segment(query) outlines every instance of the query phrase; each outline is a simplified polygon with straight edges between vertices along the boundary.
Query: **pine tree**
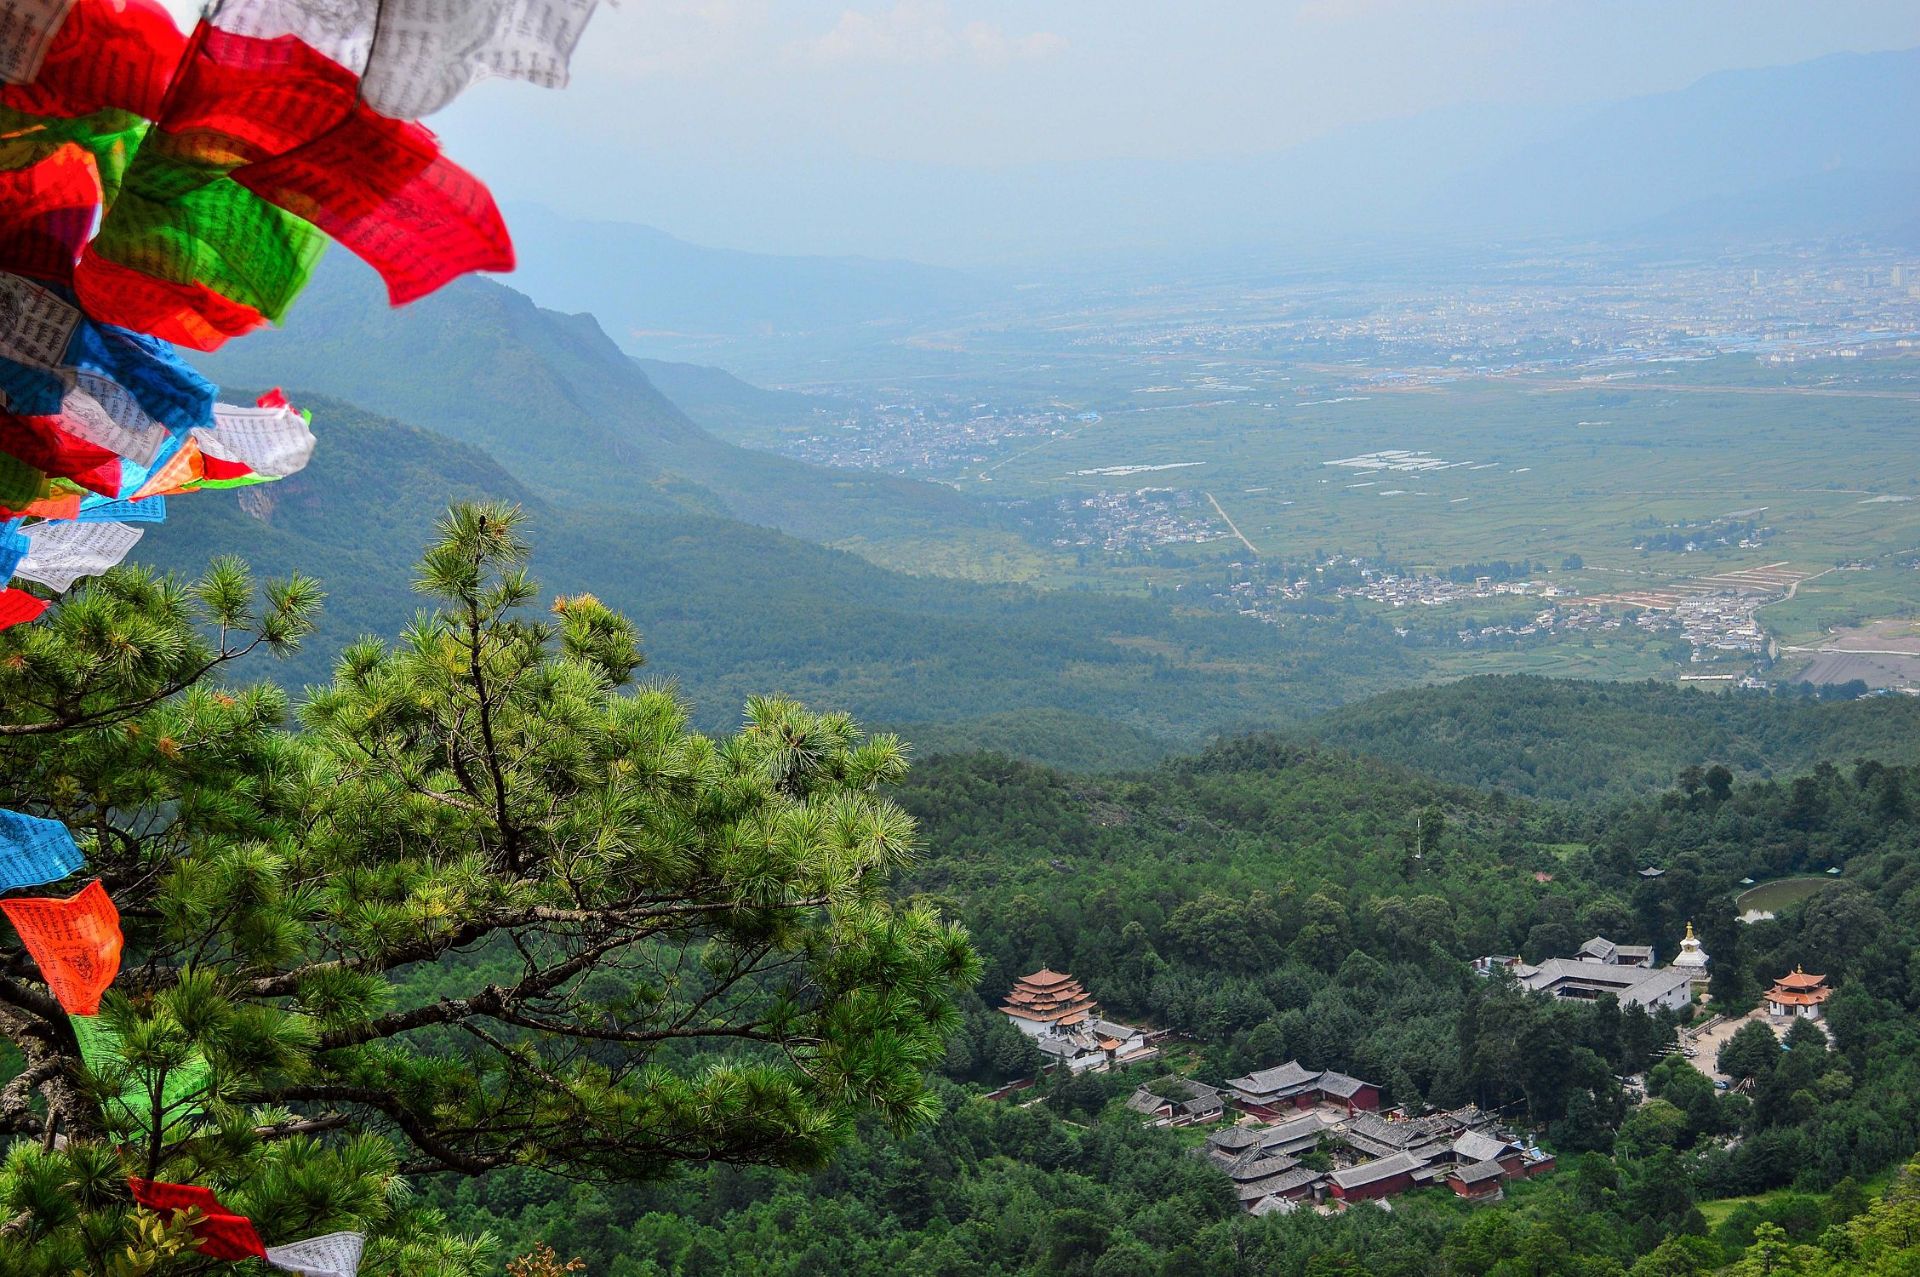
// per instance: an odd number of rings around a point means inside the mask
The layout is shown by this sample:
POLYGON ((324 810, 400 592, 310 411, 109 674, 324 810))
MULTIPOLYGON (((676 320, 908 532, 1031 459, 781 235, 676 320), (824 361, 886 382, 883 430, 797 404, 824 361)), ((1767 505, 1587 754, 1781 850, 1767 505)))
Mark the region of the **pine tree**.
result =
POLYGON ((257 649, 290 651, 311 628, 319 588, 301 578, 257 589, 239 563, 219 562, 194 585, 118 569, 0 641, 0 806, 67 822, 120 911, 128 949, 98 1022, 119 1041, 88 1069, 69 1021, 12 935, 0 942, 1 1127, 12 1142, 0 1171, 0 1272, 24 1276, 205 1271, 207 1263, 129 1202, 126 1176, 202 1184, 255 1222, 269 1245, 342 1228, 371 1234, 364 1273, 467 1274, 491 1264, 488 1238, 454 1238, 409 1199, 408 1177, 532 1166, 571 1177, 648 1178, 687 1160, 817 1166, 865 1113, 906 1130, 937 1109, 926 1079, 957 1019, 951 998, 978 975, 967 936, 926 909, 894 906, 888 881, 915 853, 912 821, 883 794, 905 771, 901 742, 775 698, 750 701, 743 730, 720 740, 696 734, 669 686, 633 682, 642 662, 635 627, 589 596, 561 599, 539 617, 517 510, 481 505, 453 510, 419 567, 418 589, 433 603, 395 643, 356 642, 290 725, 282 692, 230 684, 226 667, 257 649))

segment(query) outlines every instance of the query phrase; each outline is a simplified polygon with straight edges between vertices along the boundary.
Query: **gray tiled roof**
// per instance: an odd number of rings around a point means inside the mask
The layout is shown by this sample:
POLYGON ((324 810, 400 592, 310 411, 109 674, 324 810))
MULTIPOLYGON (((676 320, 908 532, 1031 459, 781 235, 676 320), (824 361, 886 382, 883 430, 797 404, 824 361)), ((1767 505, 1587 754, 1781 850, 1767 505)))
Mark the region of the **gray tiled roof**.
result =
POLYGON ((1474 1184, 1502 1178, 1507 1173, 1496 1161, 1483 1161, 1461 1167, 1451 1174, 1465 1184, 1474 1184))
POLYGON ((1341 1073, 1329 1071, 1321 1075, 1317 1085, 1322 1092, 1344 1099, 1351 1099, 1361 1088, 1375 1085, 1363 1080, 1341 1073))
POLYGON ((1454 1140, 1451 1147, 1453 1153, 1463 1162, 1475 1163, 1495 1160, 1511 1151, 1512 1147, 1509 1143, 1482 1132, 1469 1131, 1463 1133, 1454 1140))
POLYGON ((1259 1141, 1259 1133, 1251 1127, 1236 1125, 1212 1132, 1207 1136, 1207 1143, 1212 1147, 1224 1150, 1243 1150, 1254 1147, 1259 1141))
POLYGON ((1329 1178, 1338 1188, 1347 1189, 1359 1187, 1403 1174, 1409 1174, 1422 1166, 1422 1162, 1410 1155, 1403 1153, 1366 1162, 1342 1171, 1333 1172, 1329 1178))
POLYGON ((1251 1095, 1270 1095, 1291 1093, 1303 1089, 1321 1075, 1317 1072, 1305 1069, 1296 1059, 1278 1066, 1254 1072, 1244 1077, 1229 1080, 1228 1086, 1251 1095))
POLYGON ((1688 971, 1669 968, 1653 969, 1565 959, 1549 959, 1536 968, 1518 976, 1524 985, 1532 990, 1555 992, 1563 985, 1613 993, 1622 1005, 1651 1005, 1669 996, 1681 987, 1690 985, 1691 975, 1688 971))

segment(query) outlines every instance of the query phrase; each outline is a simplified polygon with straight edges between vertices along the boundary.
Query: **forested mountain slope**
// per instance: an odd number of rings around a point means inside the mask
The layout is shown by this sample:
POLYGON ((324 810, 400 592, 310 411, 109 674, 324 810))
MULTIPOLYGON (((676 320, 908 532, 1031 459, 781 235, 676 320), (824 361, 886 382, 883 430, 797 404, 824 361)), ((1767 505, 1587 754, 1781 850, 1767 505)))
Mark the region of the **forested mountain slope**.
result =
POLYGON ((845 409, 848 405, 830 396, 768 389, 739 379, 723 369, 707 365, 640 358, 635 360, 651 382, 686 414, 715 435, 730 442, 758 448, 776 447, 783 437, 813 428, 818 413, 845 409))
MULTIPOLYGON (((1132 764, 1159 749, 1196 746, 1218 730, 1297 719, 1335 704, 1363 683, 1412 679, 1404 653, 1367 631, 1334 625, 1287 633, 1222 617, 1188 617, 1144 599, 987 586, 891 573, 856 557, 736 520, 674 508, 584 509, 524 482, 478 449, 323 397, 307 396, 321 444, 306 472, 232 498, 177 501, 164 531, 139 545, 135 560, 196 573, 216 553, 238 552, 265 575, 297 570, 319 578, 332 599, 301 656, 266 672, 296 686, 320 678, 342 643, 364 633, 392 633, 411 612, 410 567, 449 500, 493 495, 521 502, 531 510, 536 569, 548 594, 591 590, 637 620, 653 667, 680 683, 708 728, 733 723, 749 694, 779 691, 912 734, 917 724, 937 724, 948 743, 999 736, 994 723, 1031 714, 1075 724, 1095 742, 1113 736, 1132 764)), ((1036 739, 1081 762, 1076 733, 1054 731, 1036 739)))
POLYGON ((658 390, 590 315, 546 311, 492 279, 466 278, 403 309, 391 309, 373 272, 342 253, 327 257, 285 330, 265 331, 199 360, 215 381, 248 386, 282 385, 294 396, 320 394, 376 408, 414 425, 483 448, 530 489, 580 509, 599 507, 604 513, 694 511, 725 515, 825 543, 933 535, 994 524, 993 512, 941 486, 880 475, 830 470, 727 444, 700 428, 658 390))
POLYGON ((1664 789, 1686 767, 1722 764, 1738 773, 1766 776, 1804 771, 1819 760, 1870 757, 1889 762, 1920 762, 1920 698, 1896 697, 1820 702, 1752 694, 1707 692, 1655 683, 1578 682, 1517 675, 1476 677, 1441 685, 1392 692, 1340 708, 1311 723, 1304 731, 1313 739, 1404 764, 1456 783, 1499 786, 1518 794, 1560 799, 1619 797, 1664 789))
POLYGON ((1877 1185, 1920 1144, 1920 1042, 1913 1013, 1920 1004, 1920 769, 1822 766, 1794 779, 1733 784, 1723 795, 1670 791, 1623 803, 1540 804, 1273 737, 1238 739, 1128 778, 1075 775, 982 754, 925 761, 898 792, 920 821, 924 857, 902 880, 966 920, 987 965, 964 1033, 948 1052, 947 1112, 936 1127, 898 1143, 875 1130, 814 1176, 708 1169, 661 1188, 604 1190, 518 1175, 484 1193, 447 1183, 429 1189, 459 1220, 529 1243, 543 1239, 616 1277, 927 1273, 955 1277, 1074 1273, 1100 1277, 1367 1273, 1387 1277, 1677 1277, 1724 1272, 1904 1273, 1889 1227, 1920 1191, 1910 1179, 1880 1206, 1877 1185), (1504 1204, 1467 1206, 1443 1189, 1409 1192, 1385 1211, 1247 1216, 1232 1199, 1228 1180, 1194 1156, 1195 1133, 1149 1129, 1119 1101, 1167 1065, 1042 1084, 1039 1106, 983 1100, 980 1090, 1032 1066, 993 1007, 1013 976, 1044 965, 1073 972, 1116 1018, 1183 1031, 1170 1063, 1211 1082, 1293 1058, 1382 1082, 1392 1103, 1482 1104, 1537 1132, 1559 1156, 1558 1172, 1511 1188, 1504 1204), (1835 981, 1832 1051, 1801 1034, 1796 1051, 1769 1052, 1742 1093, 1722 1093, 1678 1056, 1651 1066, 1671 1024, 1603 1002, 1555 1002, 1470 973, 1467 960, 1484 952, 1562 953, 1595 931, 1669 952, 1690 919, 1713 953, 1715 1010, 1744 1011, 1764 981, 1801 963, 1835 981), (1739 877, 1831 866, 1841 879, 1770 923, 1736 924, 1731 899, 1739 877), (1616 1076, 1646 1070, 1650 1098, 1636 1104, 1616 1076))

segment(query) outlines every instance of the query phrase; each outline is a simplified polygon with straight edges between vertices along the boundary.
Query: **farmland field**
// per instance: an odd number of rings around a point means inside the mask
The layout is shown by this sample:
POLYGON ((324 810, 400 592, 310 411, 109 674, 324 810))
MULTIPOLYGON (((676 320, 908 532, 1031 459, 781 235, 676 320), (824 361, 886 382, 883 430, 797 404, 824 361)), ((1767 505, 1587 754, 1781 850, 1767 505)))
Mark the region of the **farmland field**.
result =
POLYGON ((1814 683, 1842 683, 1858 679, 1875 688, 1920 688, 1920 622, 1909 620, 1883 620, 1863 626, 1837 628, 1821 641, 1795 650, 1792 655, 1807 662, 1798 674, 1800 681, 1814 683))
MULTIPOLYGON (((1920 500, 1885 500, 1920 496, 1920 398, 1816 397, 1792 392, 1578 388, 1519 379, 1340 395, 1315 386, 1305 398, 1270 383, 1232 402, 1182 403, 1169 392, 1135 393, 1131 409, 1103 401, 1069 402, 1102 412, 1099 424, 1047 441, 956 480, 984 496, 1054 497, 1151 484, 1201 488, 1264 555, 1299 560, 1317 551, 1374 554, 1419 568, 1501 559, 1582 557, 1594 589, 1615 576, 1623 588, 1785 561, 1814 573, 1858 558, 1891 578, 1888 602, 1920 606, 1920 573, 1875 561, 1920 546, 1920 500), (1673 552, 1636 550, 1648 531, 1715 523, 1733 515, 1770 529, 1762 545, 1673 552), (1182 469, 1113 477, 1112 469, 1173 465, 1182 469)), ((1217 550, 1228 558, 1246 551, 1223 531, 1217 550)), ((1215 370, 1211 373, 1253 385, 1255 370, 1215 370)), ((1800 625, 1818 624, 1825 611, 1814 607, 1794 616, 1800 625)))

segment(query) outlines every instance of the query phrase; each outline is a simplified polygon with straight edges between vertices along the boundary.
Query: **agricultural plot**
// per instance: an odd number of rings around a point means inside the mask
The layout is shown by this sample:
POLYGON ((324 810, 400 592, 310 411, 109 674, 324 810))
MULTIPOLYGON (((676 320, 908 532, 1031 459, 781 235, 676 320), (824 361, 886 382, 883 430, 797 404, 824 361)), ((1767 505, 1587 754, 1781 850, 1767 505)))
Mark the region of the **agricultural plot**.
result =
MULTIPOLYGON (((1491 560, 1583 561, 1568 585, 1642 608, 1672 607, 1687 597, 1722 591, 1781 599, 1765 619, 1797 637, 1816 637, 1830 624, 1920 612, 1920 576, 1895 561, 1920 546, 1920 398, 1899 391, 1809 395, 1788 387, 1701 384, 1701 368, 1651 371, 1629 394, 1611 385, 1523 378, 1465 378, 1450 384, 1368 385, 1364 394, 1339 394, 1327 371, 1232 364, 1206 375, 1261 389, 1224 402, 1166 391, 1143 409, 1137 383, 1102 394, 1081 383, 1080 393, 1101 415, 1098 425, 1041 443, 993 467, 990 484, 958 483, 992 498, 1090 495, 1124 472, 1176 466, 1184 481, 1215 494, 1226 516, 1268 557, 1299 561, 1318 553, 1360 555, 1426 571, 1491 560), (1635 549, 1650 531, 1744 521, 1766 528, 1752 545, 1710 542, 1685 553, 1635 549), (1848 612, 1869 586, 1875 612, 1848 612), (1844 563, 1857 569, 1836 581, 1833 570, 1844 563)), ((1221 562, 1245 552, 1237 539, 1215 544, 1221 562)), ((1163 368, 1155 387, 1182 385, 1163 368)))
POLYGON ((1920 688, 1920 620, 1884 620, 1867 625, 1837 629, 1818 645, 1792 647, 1788 652, 1806 660, 1796 673, 1799 681, 1817 684, 1837 684, 1860 680, 1875 688, 1901 689, 1920 688))

